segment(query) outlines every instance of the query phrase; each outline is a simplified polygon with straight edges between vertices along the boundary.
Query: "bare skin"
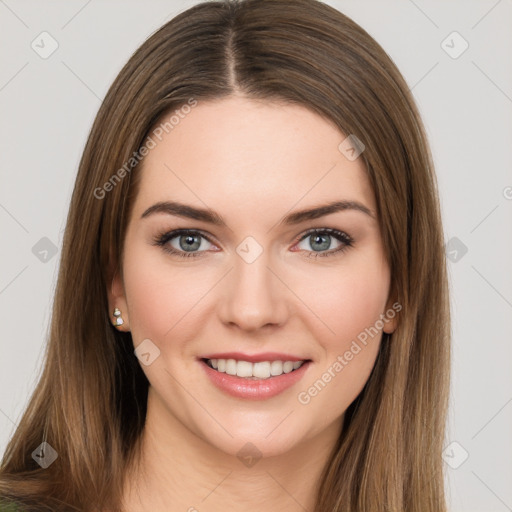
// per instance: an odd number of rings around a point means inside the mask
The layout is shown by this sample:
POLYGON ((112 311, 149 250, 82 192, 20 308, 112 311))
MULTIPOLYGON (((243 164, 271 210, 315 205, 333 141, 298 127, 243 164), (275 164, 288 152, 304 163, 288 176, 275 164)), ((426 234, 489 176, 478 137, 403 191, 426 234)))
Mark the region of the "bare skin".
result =
MULTIPOLYGON (((200 103, 152 149, 143 162, 141 184, 126 234, 122 274, 117 274, 109 291, 110 308, 119 307, 125 322, 119 329, 131 332, 135 347, 148 338, 161 354, 143 369, 149 380, 148 411, 142 442, 141 471, 129 470, 124 498, 126 512, 302 511, 313 510, 320 474, 341 431, 345 411, 364 387, 375 361, 383 333, 396 329, 396 318, 385 321, 384 327, 337 370, 333 364, 351 348, 358 335, 377 321, 391 307, 390 274, 377 222, 375 199, 361 158, 351 161, 337 148, 346 136, 327 120, 301 106, 252 101, 239 95, 220 100, 200 103), (272 398, 257 400, 232 397, 212 384, 200 359, 208 354, 232 351, 247 353, 280 352, 312 361, 300 381, 272 398), (177 201, 194 207, 212 209, 224 219, 226 227, 162 212, 141 217, 148 208, 162 201, 177 201), (175 229, 197 230, 196 257, 182 257, 168 253, 153 239, 175 229), (342 200, 360 203, 369 213, 350 208, 292 225, 278 224, 284 215, 342 200), (235 249, 250 235, 263 252, 249 264, 235 249), (352 238, 351 246, 322 231, 323 227, 338 230, 352 238), (251 465, 237 456, 244 446, 257 461, 251 465), (320 379, 326 384, 317 391, 307 391, 320 379), (304 236, 313 227, 320 232, 304 236)), ((165 242, 167 247, 186 254, 179 234, 165 242)))

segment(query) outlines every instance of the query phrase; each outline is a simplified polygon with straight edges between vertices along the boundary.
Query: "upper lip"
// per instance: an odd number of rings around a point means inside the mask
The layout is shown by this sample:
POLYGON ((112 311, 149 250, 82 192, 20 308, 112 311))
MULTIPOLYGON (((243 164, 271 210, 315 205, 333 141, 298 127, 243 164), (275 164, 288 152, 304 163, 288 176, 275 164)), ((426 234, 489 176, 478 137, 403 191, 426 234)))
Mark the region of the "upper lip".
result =
POLYGON ((306 361, 310 359, 306 358, 302 358, 288 354, 272 352, 268 352, 250 355, 239 352, 231 352, 227 353, 217 353, 204 356, 201 359, 234 359, 240 361, 254 362, 270 361, 274 361, 278 360, 283 361, 306 361))

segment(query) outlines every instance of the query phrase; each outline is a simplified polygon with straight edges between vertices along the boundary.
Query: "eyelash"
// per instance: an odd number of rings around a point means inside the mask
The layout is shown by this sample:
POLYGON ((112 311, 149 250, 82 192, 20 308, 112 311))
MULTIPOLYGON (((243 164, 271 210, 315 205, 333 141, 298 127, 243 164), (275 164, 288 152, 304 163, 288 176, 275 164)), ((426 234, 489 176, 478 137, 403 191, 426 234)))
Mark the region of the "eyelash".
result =
MULTIPOLYGON (((349 248, 353 246, 354 240, 347 234, 338 230, 329 228, 315 228, 308 231, 299 238, 295 240, 294 245, 301 242, 309 236, 315 234, 327 234, 332 236, 339 241, 343 243, 340 247, 334 250, 318 252, 313 251, 309 251, 307 258, 328 257, 337 254, 341 254, 349 248)), ((205 251, 190 252, 178 251, 166 244, 175 237, 182 235, 199 235, 211 243, 213 243, 210 239, 201 232, 196 230, 180 229, 161 233, 154 237, 154 245, 160 246, 166 252, 176 256, 185 258, 201 256, 205 251)))

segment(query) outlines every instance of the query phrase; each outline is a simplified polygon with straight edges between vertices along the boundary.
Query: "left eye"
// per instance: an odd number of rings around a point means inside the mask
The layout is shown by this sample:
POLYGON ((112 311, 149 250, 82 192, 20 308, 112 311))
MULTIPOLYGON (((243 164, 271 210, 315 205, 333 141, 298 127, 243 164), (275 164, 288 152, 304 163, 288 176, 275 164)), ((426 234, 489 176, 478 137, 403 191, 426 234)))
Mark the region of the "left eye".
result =
POLYGON ((311 253, 307 257, 328 256, 343 251, 352 245, 353 241, 351 237, 345 233, 334 229, 327 228, 322 230, 316 229, 307 233, 299 239, 299 243, 305 242, 306 247, 301 248, 311 253), (331 244, 333 238, 338 242, 338 246, 331 250, 331 244))

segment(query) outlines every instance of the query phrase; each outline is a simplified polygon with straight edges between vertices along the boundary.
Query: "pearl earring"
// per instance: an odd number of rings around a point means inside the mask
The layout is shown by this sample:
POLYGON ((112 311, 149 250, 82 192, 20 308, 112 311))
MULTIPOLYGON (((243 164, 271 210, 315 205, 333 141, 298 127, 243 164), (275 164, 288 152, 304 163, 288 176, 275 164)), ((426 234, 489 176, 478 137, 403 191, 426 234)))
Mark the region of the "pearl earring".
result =
POLYGON ((121 316, 121 311, 116 307, 114 310, 113 315, 115 318, 114 325, 117 326, 121 325, 125 322, 124 321, 121 316))

